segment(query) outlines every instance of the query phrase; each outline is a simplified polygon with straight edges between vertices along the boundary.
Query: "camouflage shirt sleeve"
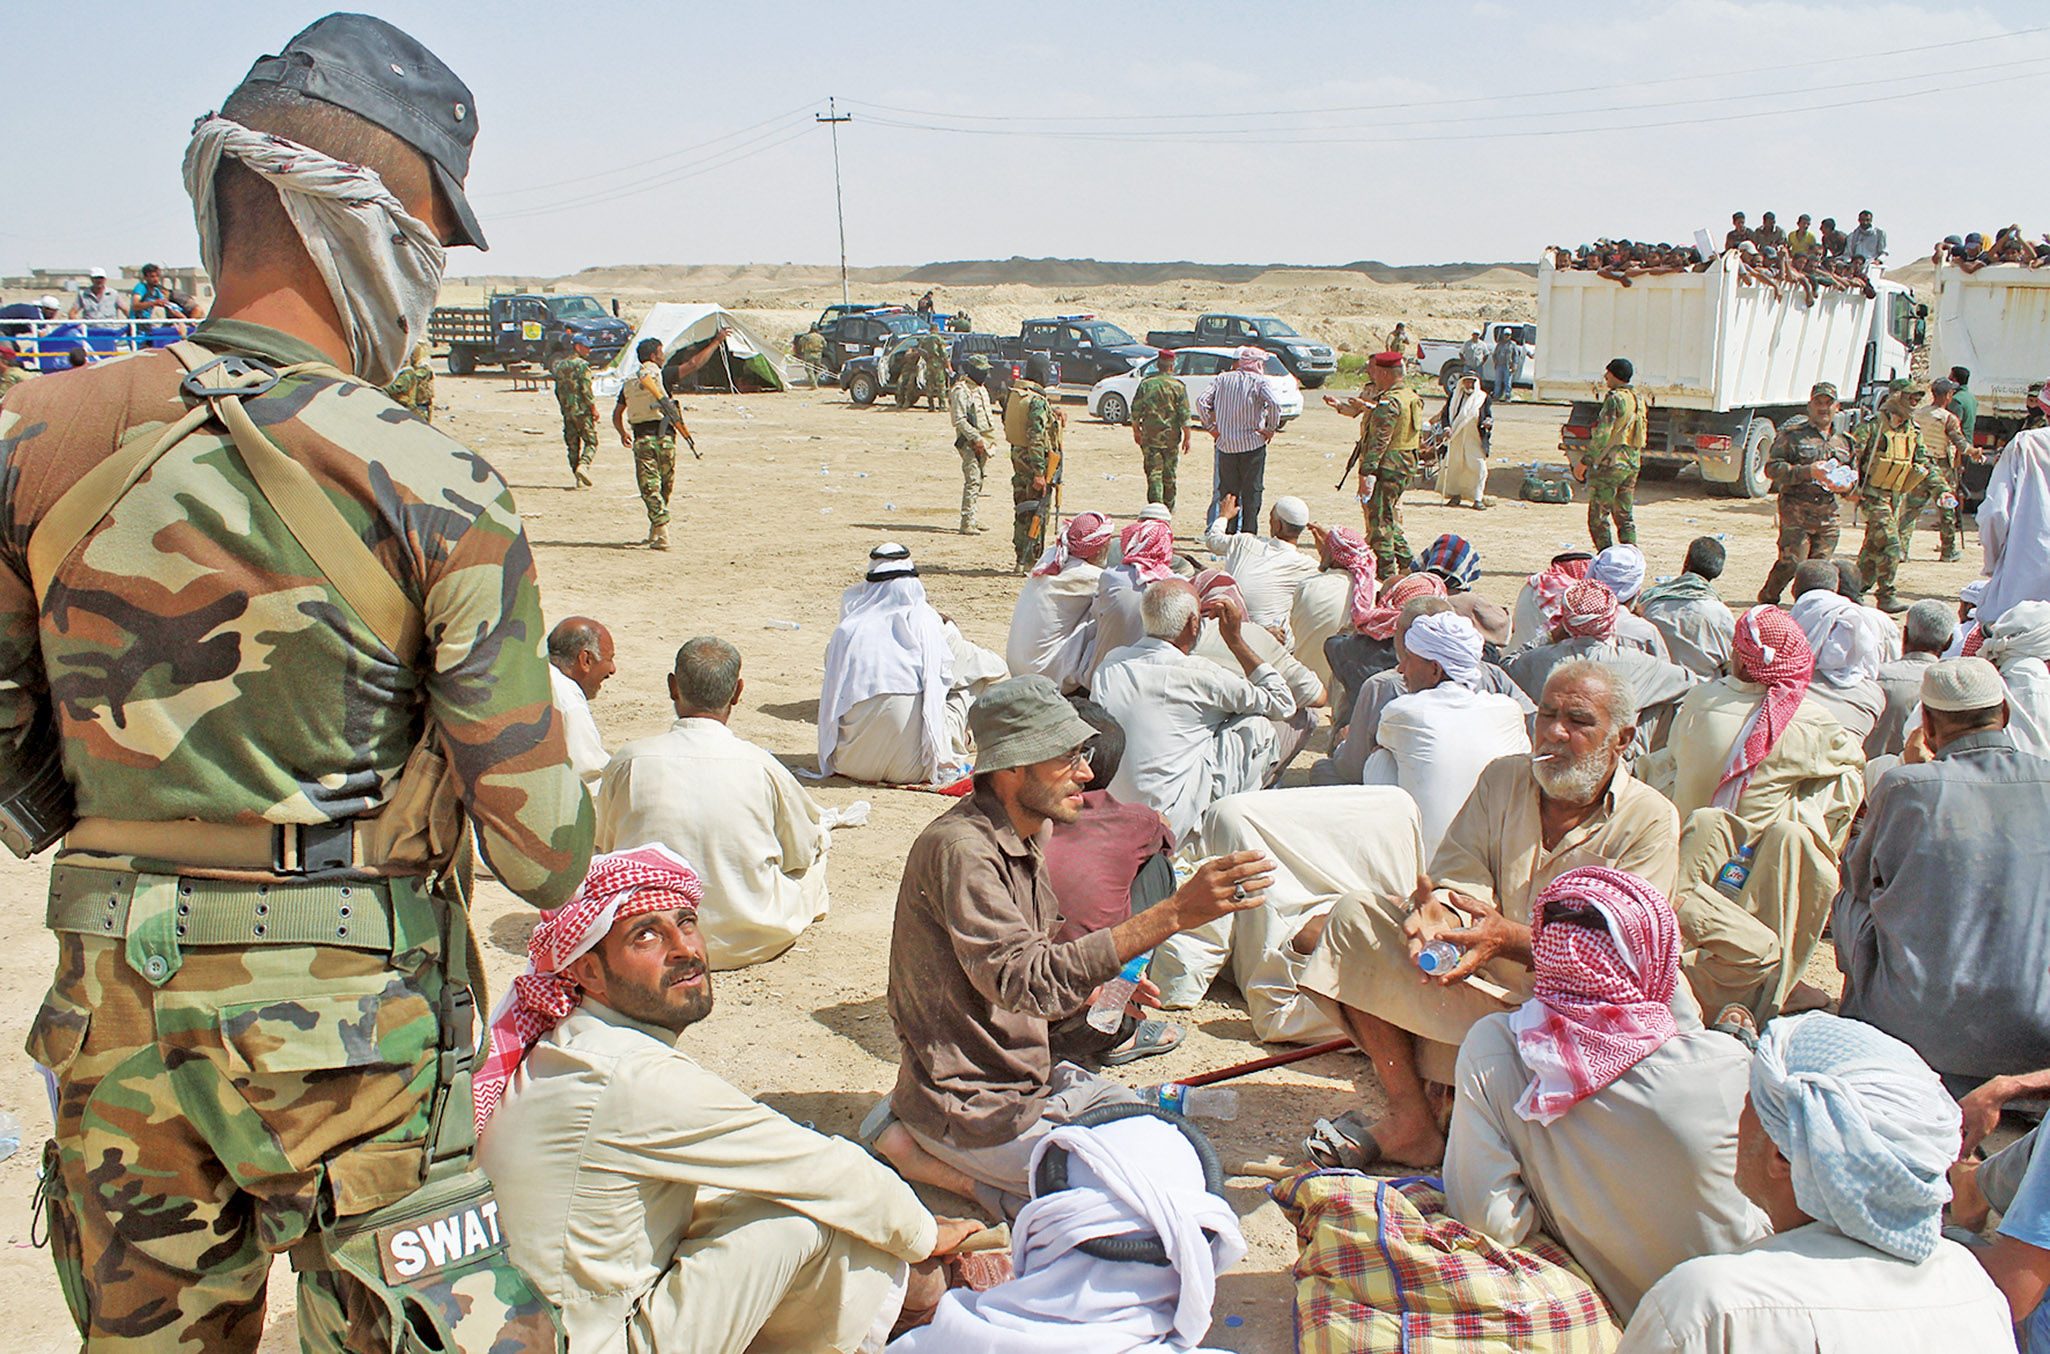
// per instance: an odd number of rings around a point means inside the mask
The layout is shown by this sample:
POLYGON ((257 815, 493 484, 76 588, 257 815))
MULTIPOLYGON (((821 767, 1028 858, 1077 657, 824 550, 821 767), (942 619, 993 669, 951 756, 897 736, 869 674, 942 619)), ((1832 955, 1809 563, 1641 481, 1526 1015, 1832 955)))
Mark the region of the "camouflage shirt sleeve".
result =
POLYGON ((1612 390, 1606 396, 1600 409, 1591 437, 1593 457, 1598 461, 1620 444, 1630 419, 1631 411, 1626 399, 1620 391, 1612 390))
POLYGON ((1373 474, 1380 457, 1391 443, 1394 430, 1402 415, 1401 401, 1391 391, 1380 398, 1368 411, 1362 436, 1363 448, 1360 463, 1360 473, 1373 474))

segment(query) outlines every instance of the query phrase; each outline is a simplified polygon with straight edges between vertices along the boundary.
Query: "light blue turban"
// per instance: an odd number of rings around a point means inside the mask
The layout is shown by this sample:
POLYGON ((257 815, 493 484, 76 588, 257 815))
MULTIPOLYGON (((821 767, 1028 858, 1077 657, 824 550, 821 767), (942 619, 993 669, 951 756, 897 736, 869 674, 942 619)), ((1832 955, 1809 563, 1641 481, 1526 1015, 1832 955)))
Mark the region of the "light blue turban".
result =
POLYGON ((1911 1047, 1867 1024, 1818 1011, 1775 1019, 1760 1036, 1750 1073, 1750 1101, 1765 1131, 1790 1163, 1796 1202, 1804 1213, 1887 1253, 1918 1263, 1932 1255, 1940 1238, 1941 1208, 1952 1197, 1945 1173, 1960 1152, 1962 1114, 1935 1074, 1911 1047))

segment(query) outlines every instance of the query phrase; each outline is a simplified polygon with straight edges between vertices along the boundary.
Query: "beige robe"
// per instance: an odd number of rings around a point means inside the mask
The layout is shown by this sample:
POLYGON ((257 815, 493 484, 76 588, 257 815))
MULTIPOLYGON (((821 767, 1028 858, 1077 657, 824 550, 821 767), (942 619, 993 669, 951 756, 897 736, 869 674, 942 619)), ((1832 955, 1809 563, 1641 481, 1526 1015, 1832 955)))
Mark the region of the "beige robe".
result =
MULTIPOLYGON (((1527 754, 1501 758, 1486 768, 1431 861, 1433 883, 1495 904, 1509 920, 1528 924, 1534 897, 1559 874, 1584 865, 1602 865, 1640 875, 1668 893, 1675 877, 1678 824, 1670 803, 1619 766, 1597 812, 1548 850, 1543 846, 1539 792, 1527 754)), ((1423 976, 1410 956, 1402 929, 1408 895, 1391 891, 1349 893, 1334 906, 1322 940, 1302 976, 1301 989, 1337 1024, 1340 1005, 1366 1012, 1417 1035, 1418 1068, 1427 1079, 1450 1083, 1458 1047, 1476 1020, 1521 1004, 1532 992, 1532 974, 1526 965, 1498 957, 1472 978, 1447 986, 1423 976)))
POLYGON ((1679 882, 1673 899, 1684 937, 1683 970, 1710 1019, 1730 1003, 1745 1005, 1761 1023, 1777 1014, 1814 953, 1839 885, 1840 856, 1864 792, 1864 758, 1861 743, 1812 698, 1805 698, 1787 729, 1729 810, 1711 803, 1734 748, 1766 688, 1728 676, 1698 687, 1683 701, 1668 740, 1674 775, 1673 799, 1682 819, 1679 882), (1747 842, 1756 849, 1742 897, 1732 901, 1713 887, 1718 873, 1747 842))

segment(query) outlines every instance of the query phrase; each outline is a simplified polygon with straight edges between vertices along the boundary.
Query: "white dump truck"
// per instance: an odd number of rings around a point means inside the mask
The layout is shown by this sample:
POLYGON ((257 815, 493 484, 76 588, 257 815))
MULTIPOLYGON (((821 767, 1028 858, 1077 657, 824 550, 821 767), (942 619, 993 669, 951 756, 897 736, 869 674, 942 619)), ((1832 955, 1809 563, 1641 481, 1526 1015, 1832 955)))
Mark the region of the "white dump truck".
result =
POLYGON ((2027 388, 2050 374, 2050 269, 2036 270, 2017 264, 1991 265, 1969 275, 1947 261, 1936 268, 1929 329, 1931 377, 1944 375, 1955 365, 1970 370, 1969 388, 1979 401, 1973 440, 1978 447, 1999 449, 2020 428, 2027 411, 2027 388))
POLYGON ((1603 392, 1602 371, 1618 355, 1633 362, 1636 388, 1652 397, 1644 466, 1651 473, 1695 466, 1712 492, 1754 498, 1770 492, 1764 461, 1778 425, 1803 413, 1813 383, 1833 381, 1846 405, 1907 371, 1917 315, 1913 294, 1895 282, 1874 280, 1875 299, 1856 291, 1822 289, 1812 303, 1796 289, 1778 295, 1762 284, 1741 285, 1735 261, 1724 255, 1703 271, 1634 278, 1629 288, 1591 271, 1556 270, 1548 257, 1538 275, 1539 325, 1546 339, 1537 352, 1533 382, 1536 399, 1572 403, 1561 433, 1561 449, 1576 456, 1588 448, 1603 392))

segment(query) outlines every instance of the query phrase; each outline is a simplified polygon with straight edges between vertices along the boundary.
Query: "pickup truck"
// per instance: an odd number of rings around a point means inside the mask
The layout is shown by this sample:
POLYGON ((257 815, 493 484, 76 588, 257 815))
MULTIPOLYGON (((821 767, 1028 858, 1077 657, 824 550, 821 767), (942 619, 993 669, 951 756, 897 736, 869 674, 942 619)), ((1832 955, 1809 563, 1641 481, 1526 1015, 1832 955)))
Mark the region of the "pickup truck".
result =
MULTIPOLYGON (((1487 354, 1481 368, 1481 380, 1484 388, 1492 389, 1494 374, 1493 350, 1502 331, 1507 330, 1523 350, 1523 360, 1514 386, 1531 386, 1536 364, 1537 325, 1528 323, 1490 322, 1482 328, 1482 341, 1487 354)), ((1437 376, 1441 388, 1449 395, 1459 376, 1463 364, 1460 355, 1466 340, 1453 341, 1425 339, 1419 342, 1419 370, 1437 376)))
POLYGON ((431 342, 446 346, 449 374, 466 377, 479 367, 549 360, 563 345, 564 332, 588 339, 594 368, 608 366, 631 338, 633 329, 589 295, 492 294, 484 307, 438 307, 431 312, 428 329, 431 342))
POLYGON ((887 342, 903 336, 923 333, 928 326, 913 313, 900 306, 845 307, 829 305, 816 326, 824 339, 823 361, 828 371, 837 377, 849 360, 874 353, 887 342))
POLYGON ((1275 355, 1304 388, 1314 389, 1323 385, 1335 371, 1335 351, 1329 346, 1303 337, 1290 325, 1276 317, 1208 312, 1198 317, 1194 331, 1155 331, 1147 333, 1146 343, 1158 349, 1178 349, 1203 346, 1258 347, 1275 355))
MULTIPOLYGON (((959 374, 968 357, 979 354, 989 358, 993 367, 984 385, 994 406, 1001 409, 1013 383, 1027 374, 1028 367, 1037 367, 1049 390, 1060 383, 1060 366, 1041 356, 1037 362, 1021 356, 1005 356, 1006 347, 1015 351, 1017 340, 994 335, 955 335, 949 349, 949 381, 959 374)), ((837 378, 854 406, 872 405, 887 389, 894 389, 895 358, 915 345, 918 336, 914 333, 895 338, 887 349, 847 360, 837 378), (892 359, 891 383, 887 388, 879 372, 885 350, 892 359)))
POLYGON ((1044 354, 1055 364, 1055 381, 1067 391, 1084 394, 1105 376, 1122 374, 1157 355, 1158 349, 1138 342, 1123 329, 1090 313, 1023 321, 1015 352, 1007 349, 1005 356, 1024 357, 1044 354))

